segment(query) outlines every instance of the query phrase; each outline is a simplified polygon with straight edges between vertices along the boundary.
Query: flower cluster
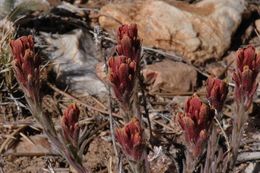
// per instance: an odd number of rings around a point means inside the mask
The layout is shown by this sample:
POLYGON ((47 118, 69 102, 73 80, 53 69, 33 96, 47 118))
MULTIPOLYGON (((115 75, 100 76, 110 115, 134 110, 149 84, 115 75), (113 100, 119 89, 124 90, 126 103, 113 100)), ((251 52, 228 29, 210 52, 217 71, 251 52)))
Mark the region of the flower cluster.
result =
POLYGON ((19 38, 16 40, 12 40, 10 43, 11 48, 13 56, 12 66, 13 66, 17 81, 24 92, 26 97, 31 100, 35 103, 39 103, 40 101, 39 91, 40 87, 40 79, 39 69, 40 61, 39 56, 36 55, 34 49, 34 43, 33 38, 30 34, 29 36, 23 36, 19 38))
POLYGON ((77 104, 72 104, 68 106, 68 107, 64 112, 63 116, 61 120, 61 125, 63 133, 64 138, 66 142, 72 144, 73 146, 73 147, 77 148, 79 136, 79 132, 80 130, 78 122, 79 118, 80 111, 76 105, 77 104))
POLYGON ((140 59, 141 49, 141 44, 140 40, 138 36, 138 32, 137 25, 135 24, 132 24, 128 25, 123 25, 120 27, 119 28, 117 34, 117 44, 116 48, 118 55, 123 55, 133 60, 137 63, 139 63, 140 59))
POLYGON ((253 46, 248 46, 248 47, 241 49, 240 48, 237 52, 236 59, 237 67, 234 73, 233 74, 233 79, 235 83, 235 98, 237 103, 242 103, 245 109, 247 110, 250 106, 252 102, 253 98, 254 95, 258 86, 256 79, 257 76, 260 68, 260 55, 257 55, 253 46))
POLYGON ((132 61, 131 59, 124 56, 120 56, 116 57, 111 57, 108 62, 108 65, 110 69, 109 81, 111 82, 114 92, 117 98, 120 102, 125 103, 129 102, 129 98, 131 97, 132 91, 135 84, 135 81, 136 65, 135 61, 132 61))
POLYGON ((141 46, 140 40, 138 37, 138 32, 137 27, 134 23, 130 25, 124 25, 119 27, 117 35, 118 35, 118 42, 116 48, 118 56, 110 57, 108 61, 109 73, 109 80, 112 85, 115 95, 118 100, 121 104, 125 105, 129 104, 129 101, 134 89, 136 83, 137 69, 139 69, 138 65, 140 60, 141 46))
POLYGON ((143 134, 142 136, 143 131, 141 128, 141 126, 139 121, 137 118, 133 118, 131 121, 122 128, 116 129, 115 134, 115 136, 121 147, 123 151, 131 160, 138 161, 142 159, 144 147, 143 140, 143 134))
POLYGON ((186 142, 188 143, 189 148, 194 156, 198 156, 201 153, 203 146, 202 146, 207 138, 208 134, 208 130, 210 129, 210 125, 214 116, 214 110, 211 109, 210 106, 202 102, 199 97, 195 96, 192 96, 192 97, 188 99, 186 103, 185 112, 183 113, 179 113, 178 116, 178 121, 185 133, 186 142))
POLYGON ((228 84, 225 82, 219 79, 211 77, 210 76, 207 80, 206 88, 207 90, 207 98, 212 106, 218 111, 221 111, 228 93, 228 84))
POLYGON ((79 114, 79 110, 75 104, 70 105, 65 111, 63 116, 61 120, 62 134, 63 138, 59 138, 59 136, 56 130, 53 122, 50 116, 44 113, 42 105, 42 100, 40 96, 40 61, 39 56, 35 55, 33 38, 30 34, 30 36, 24 36, 10 42, 10 46, 12 51, 13 57, 12 65, 15 73, 16 78, 22 90, 25 94, 26 101, 28 102, 32 115, 34 116, 41 125, 44 131, 52 143, 58 150, 67 160, 72 167, 78 172, 82 173, 86 173, 89 171, 83 167, 81 160, 82 155, 78 153, 79 148, 78 144, 79 138, 79 133, 80 129, 78 124, 79 114))

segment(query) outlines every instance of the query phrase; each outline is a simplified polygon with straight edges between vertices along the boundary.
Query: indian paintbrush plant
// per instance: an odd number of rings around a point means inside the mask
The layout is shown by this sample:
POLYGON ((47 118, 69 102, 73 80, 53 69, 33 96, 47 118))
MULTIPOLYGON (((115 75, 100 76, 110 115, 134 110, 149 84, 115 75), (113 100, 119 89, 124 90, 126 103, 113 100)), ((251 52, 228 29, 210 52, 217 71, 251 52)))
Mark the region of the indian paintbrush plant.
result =
MULTIPOLYGON (((225 172, 230 171, 234 168, 237 158, 239 146, 244 128, 254 96, 258 86, 256 80, 260 67, 260 55, 256 54, 254 47, 249 46, 237 51, 236 60, 236 68, 233 74, 233 80, 235 83, 234 96, 233 123, 231 136, 229 140, 225 132, 222 127, 222 112, 228 92, 228 84, 224 81, 213 77, 209 77, 206 83, 206 97, 208 102, 204 101, 195 94, 188 99, 185 105, 184 112, 177 113, 177 119, 184 133, 186 150, 185 153, 185 162, 183 172, 188 173, 199 171, 205 173, 225 172), (224 137, 228 149, 224 149, 219 144, 221 133, 224 137), (197 166, 203 161, 202 167, 197 166), (224 152, 228 153, 226 156, 224 152)), ((117 45, 115 46, 116 54, 108 59, 108 79, 120 108, 120 114, 124 121, 124 125, 120 128, 116 128, 110 131, 115 130, 115 138, 129 166, 129 172, 136 173, 145 173, 150 172, 147 157, 147 142, 144 131, 144 123, 140 112, 140 108, 137 95, 139 89, 138 84, 140 75, 141 47, 141 42, 138 36, 138 30, 135 24, 120 26, 117 33, 117 45)), ((40 90, 41 86, 40 79, 40 65, 41 61, 39 55, 35 53, 34 40, 30 34, 29 36, 24 36, 10 42, 13 58, 12 65, 15 76, 29 106, 30 111, 40 124, 51 142, 72 167, 79 173, 84 173, 89 172, 82 164, 82 157, 84 149, 81 144, 83 139, 80 133, 79 117, 80 113, 78 107, 74 104, 69 105, 64 112, 60 122, 61 124, 61 131, 56 130, 52 120, 48 115, 44 113, 42 106, 42 96, 40 90)))
POLYGON ((147 166, 147 152, 145 144, 145 142, 143 134, 143 130, 140 123, 138 119, 134 117, 129 123, 125 124, 125 126, 121 128, 117 128, 115 134, 116 139, 120 145, 123 152, 128 159, 128 162, 133 173, 144 173, 149 172, 149 168, 147 166))
POLYGON ((138 87, 137 86, 139 78, 140 72, 141 48, 141 44, 140 40, 138 36, 138 30, 136 24, 132 24, 128 25, 123 25, 118 29, 117 36, 117 40, 116 51, 117 55, 109 58, 108 63, 108 67, 109 71, 108 78, 114 92, 116 98, 119 104, 121 116, 123 117, 125 123, 124 127, 120 129, 116 129, 115 137, 119 144, 123 152, 127 159, 130 166, 130 170, 134 173, 142 173, 149 172, 149 168, 147 160, 147 153, 145 142, 144 132, 142 129, 142 118, 140 114, 137 95, 138 91, 138 87))
POLYGON ((0 73, 0 77, 2 81, 4 81, 3 85, 0 86, 5 88, 4 89, 8 91, 8 95, 12 95, 16 92, 17 86, 16 88, 13 72, 11 68, 12 54, 11 56, 9 42, 14 37, 16 33, 16 29, 15 27, 17 24, 17 20, 20 16, 33 11, 41 10, 43 7, 42 3, 40 3, 34 0, 29 0, 15 4, 16 0, 3 0, 2 2, 1 0, 0 11, 0 73))
POLYGON ((191 160, 197 160, 204 148, 205 141, 209 137, 207 145, 207 151, 204 165, 201 169, 201 172, 207 173, 224 172, 232 171, 235 165, 237 158, 242 135, 247 118, 248 120, 249 109, 252 104, 253 98, 258 86, 256 80, 260 67, 260 55, 257 55, 254 47, 250 46, 238 50, 236 56, 236 68, 233 74, 233 81, 235 82, 234 97, 235 103, 233 107, 232 126, 232 133, 229 139, 224 130, 221 123, 223 106, 228 93, 228 84, 220 79, 209 77, 206 84, 206 88, 207 92, 206 96, 210 105, 208 105, 200 101, 198 97, 194 96, 187 101, 185 109, 185 113, 180 113, 178 117, 179 122, 185 134, 186 142, 186 146, 191 154, 187 156, 186 153, 186 165, 185 172, 193 172, 197 163, 192 162, 191 160), (226 154, 224 153, 226 149, 223 149, 219 144, 220 136, 221 132, 225 139, 227 148, 226 154), (216 123, 212 123, 213 117, 216 121, 216 123))
POLYGON ((40 90, 40 57, 35 53, 34 42, 33 38, 30 34, 29 36, 23 36, 17 39, 10 42, 10 46, 12 51, 13 57, 12 64, 16 79, 21 89, 24 93, 27 102, 29 106, 30 110, 32 114, 37 120, 41 125, 44 131, 48 137, 51 142, 56 148, 67 160, 72 167, 79 173, 84 173, 89 172, 82 165, 80 157, 77 152, 78 148, 77 144, 79 135, 79 127, 77 122, 79 116, 79 112, 76 106, 74 105, 69 106, 67 110, 64 113, 61 124, 63 133, 61 138, 54 126, 52 119, 47 115, 43 112, 42 103, 42 98, 40 90))
POLYGON ((140 124, 139 120, 135 118, 132 119, 132 120, 123 127, 121 128, 117 128, 116 131, 115 135, 117 140, 121 146, 122 150, 132 159, 130 160, 138 160, 142 158, 143 152, 142 153, 143 147, 143 131, 140 124))
POLYGON ((207 80, 206 85, 207 94, 206 96, 210 104, 217 112, 221 112, 226 98, 228 93, 228 84, 224 81, 217 78, 211 77, 210 76, 207 80))
POLYGON ((42 103, 42 98, 40 94, 40 57, 37 55, 35 53, 33 37, 30 35, 28 36, 23 36, 15 40, 11 40, 10 45, 12 52, 13 58, 12 62, 12 66, 14 70, 15 76, 20 87, 24 93, 27 103, 28 101, 29 107, 31 112, 40 123, 45 125, 46 129, 48 129, 48 133, 55 135, 57 134, 50 124, 50 117, 42 115, 42 109, 41 111, 42 103))
POLYGON ((122 25, 122 26, 118 28, 117 35, 117 44, 116 48, 118 55, 123 55, 129 58, 133 61, 134 61, 138 64, 139 64, 141 56, 141 42, 138 36, 138 32, 137 25, 135 24, 132 24, 128 25, 122 25))
POLYGON ((131 98, 133 94, 133 91, 135 83, 136 66, 136 62, 131 60, 130 58, 123 56, 117 56, 115 57, 111 57, 108 62, 109 70, 110 71, 109 80, 112 84, 113 90, 116 97, 119 103, 123 113, 124 113, 124 118, 126 122, 130 120, 133 113, 131 105, 132 103, 131 98))
POLYGON ((36 113, 39 106, 40 108, 41 106, 41 98, 39 90, 40 90, 40 81, 39 77, 40 77, 39 71, 40 65, 40 57, 35 54, 33 37, 31 35, 27 36, 23 36, 16 40, 12 40, 10 43, 11 49, 12 49, 13 57, 12 65, 18 82, 22 90, 24 91, 26 99, 27 100, 32 111, 36 113))
POLYGON ((68 147, 71 147, 72 151, 77 151, 79 146, 78 147, 79 135, 80 129, 78 121, 79 121, 79 116, 80 112, 76 104, 72 104, 68 106, 66 110, 65 110, 61 120, 62 134, 64 139, 64 143, 65 141, 66 145, 71 145, 68 147))
POLYGON ((138 36, 138 30, 136 24, 132 24, 128 25, 123 25, 118 29, 117 34, 117 42, 116 49, 117 55, 110 57, 108 61, 109 73, 109 80, 112 86, 115 95, 120 105, 121 111, 126 122, 131 120, 134 114, 138 114, 137 108, 133 106, 133 101, 136 106, 137 98, 137 87, 138 77, 140 73, 141 46, 141 42, 138 36))
POLYGON ((231 141, 230 140, 231 148, 231 155, 229 169, 233 169, 236 159, 237 161, 238 150, 245 124, 248 119, 249 109, 252 104, 253 98, 258 86, 258 84, 256 80, 258 73, 260 69, 260 55, 257 55, 253 46, 249 46, 238 50, 236 56, 236 68, 233 74, 233 80, 235 83, 234 97, 235 103, 233 113, 233 123, 231 141))
MULTIPOLYGON (((246 48, 239 49, 236 54, 236 68, 233 74, 233 81, 235 82, 234 97, 235 102, 233 107, 232 126, 232 133, 229 139, 228 138, 219 122, 218 125, 222 131, 224 137, 226 141, 226 145, 228 149, 225 154, 223 149, 218 145, 219 141, 220 135, 217 131, 218 129, 216 124, 213 125, 211 135, 209 140, 205 165, 203 169, 204 173, 227 172, 232 171, 235 165, 237 158, 242 135, 243 134, 244 126, 248 118, 249 109, 252 104, 253 98, 258 86, 256 80, 260 67, 260 56, 255 53, 255 48, 251 46, 247 46, 246 48)), ((216 120, 217 122, 221 121, 222 116, 222 108, 228 91, 227 84, 219 79, 213 78, 209 78, 207 82, 207 97, 210 103, 216 110, 216 120)))
POLYGON ((200 98, 198 96, 194 95, 187 100, 184 113, 180 113, 176 116, 178 116, 178 121, 184 132, 185 138, 185 144, 187 149, 185 153, 186 162, 185 163, 184 173, 190 173, 194 171, 192 170, 195 170, 198 160, 199 156, 201 155, 205 148, 206 142, 208 138, 212 121, 214 117, 214 110, 206 103, 202 102, 200 98))
POLYGON ((256 78, 260 69, 260 55, 256 55, 255 48, 251 46, 248 46, 248 47, 241 49, 240 48, 237 52, 236 59, 236 64, 237 66, 235 71, 233 74, 233 79, 235 83, 235 100, 237 105, 242 107, 247 111, 251 105, 253 100, 253 97, 255 93, 258 86, 258 83, 256 82, 256 78))
MULTIPOLYGON (((219 129, 223 129, 222 127, 222 123, 220 123, 222 116, 222 109, 226 99, 228 92, 228 84, 224 81, 214 77, 209 77, 207 80, 206 85, 206 89, 207 91, 206 96, 209 102, 209 103, 215 111, 215 123, 212 124, 209 139, 207 145, 207 151, 205 160, 205 164, 203 168, 203 172, 206 173, 213 173, 217 172, 217 168, 218 164, 217 163, 221 161, 220 159, 222 156, 222 152, 223 154, 221 147, 219 146, 219 142, 220 136, 219 129)), ((224 130, 222 130, 222 133, 225 138, 227 146, 229 145, 229 142, 224 130)))

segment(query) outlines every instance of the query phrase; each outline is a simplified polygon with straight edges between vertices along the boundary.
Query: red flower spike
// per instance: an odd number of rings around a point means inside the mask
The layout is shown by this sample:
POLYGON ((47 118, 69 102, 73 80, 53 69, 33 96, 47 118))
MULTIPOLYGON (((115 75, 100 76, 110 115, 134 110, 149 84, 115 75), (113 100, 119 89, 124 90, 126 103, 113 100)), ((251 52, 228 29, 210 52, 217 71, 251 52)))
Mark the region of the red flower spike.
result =
POLYGON ((70 143, 76 148, 77 148, 79 135, 79 131, 80 129, 78 124, 79 116, 80 112, 76 104, 72 104, 68 106, 68 107, 64 112, 63 116, 61 120, 61 125, 65 141, 68 143, 70 143))
POLYGON ((29 98, 35 103, 39 104, 40 102, 39 92, 40 84, 40 76, 39 69, 40 61, 39 57, 35 55, 33 38, 30 34, 29 36, 23 36, 19 38, 16 40, 12 40, 10 43, 11 51, 12 49, 13 59, 12 64, 16 77, 17 80, 25 94, 27 98, 29 98))
POLYGON ((237 60, 236 58, 237 67, 234 73, 233 74, 233 79, 235 83, 235 98, 237 102, 238 103, 242 103, 244 106, 246 110, 248 110, 252 103, 253 97, 255 93, 258 86, 256 80, 260 67, 260 55, 257 55, 253 46, 248 46, 248 47, 241 49, 240 48, 237 52, 237 60))
POLYGON ((221 111, 225 100, 227 96, 228 92, 228 84, 225 82, 219 79, 211 77, 209 77, 207 81, 206 87, 207 91, 207 98, 212 106, 218 111, 221 111))
POLYGON ((120 145, 124 153, 131 159, 135 161, 139 161, 142 159, 144 148, 143 140, 143 136, 142 135, 143 131, 141 128, 139 120, 137 118, 133 118, 131 121, 122 128, 120 128, 116 129, 115 134, 116 139, 120 145))
POLYGON ((138 36, 138 32, 137 25, 135 24, 132 24, 128 25, 123 25, 118 29, 117 36, 118 37, 117 42, 118 42, 116 48, 118 55, 122 55, 127 57, 131 59, 133 62, 133 60, 138 63, 139 63, 140 59, 141 49, 141 44, 140 40, 138 36))
POLYGON ((109 71, 109 80, 112 85, 115 94, 117 98, 121 103, 125 104, 129 103, 129 100, 132 94, 132 91, 134 87, 135 83, 136 66, 136 62, 132 60, 129 58, 122 56, 118 56, 116 57, 110 57, 108 61, 109 71))
POLYGON ((178 116, 178 121, 185 133, 185 138, 194 156, 198 156, 201 153, 203 146, 204 143, 207 138, 207 133, 210 127, 210 125, 214 116, 214 110, 213 110, 206 104, 202 102, 201 101, 197 96, 192 96, 194 97, 189 98, 187 102, 186 103, 185 112, 183 113, 179 113, 178 116))

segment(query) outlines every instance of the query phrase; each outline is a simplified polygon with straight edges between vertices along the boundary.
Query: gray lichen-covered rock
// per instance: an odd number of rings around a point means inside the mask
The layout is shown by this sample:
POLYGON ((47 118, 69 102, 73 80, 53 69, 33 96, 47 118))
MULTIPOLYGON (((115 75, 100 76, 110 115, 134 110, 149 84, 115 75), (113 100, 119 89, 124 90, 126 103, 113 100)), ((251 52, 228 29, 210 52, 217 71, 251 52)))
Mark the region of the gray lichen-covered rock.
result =
POLYGON ((93 95, 102 96, 108 92, 104 84, 100 81, 96 75, 95 71, 95 67, 98 62, 96 55, 96 50, 95 43, 93 39, 89 33, 80 29, 76 29, 69 33, 64 34, 59 36, 59 34, 50 36, 50 35, 42 32, 42 35, 49 46, 45 51, 49 55, 48 57, 53 61, 54 70, 58 75, 58 79, 65 83, 69 86, 71 92, 79 93, 81 96, 90 94, 93 95))
POLYGON ((139 34, 143 41, 144 45, 153 46, 170 51, 175 51, 191 62, 201 63, 211 58, 220 58, 228 48, 230 44, 232 34, 235 32, 241 21, 241 15, 245 7, 245 0, 204 0, 196 4, 187 4, 182 2, 172 1, 170 4, 163 1, 153 0, 147 0, 145 1, 138 1, 130 3, 112 4, 112 3, 105 6, 101 9, 101 16, 99 19, 101 26, 108 30, 113 31, 119 26, 119 22, 124 23, 136 23, 138 26, 139 34))

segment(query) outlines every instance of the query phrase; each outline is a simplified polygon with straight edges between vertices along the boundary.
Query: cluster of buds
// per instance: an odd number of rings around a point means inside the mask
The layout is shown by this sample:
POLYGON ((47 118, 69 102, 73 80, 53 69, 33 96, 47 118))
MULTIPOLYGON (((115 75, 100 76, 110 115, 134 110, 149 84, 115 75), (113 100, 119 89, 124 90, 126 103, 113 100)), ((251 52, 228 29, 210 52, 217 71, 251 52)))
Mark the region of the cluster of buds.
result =
POLYGON ((43 112, 41 101, 40 92, 40 61, 39 57, 35 54, 33 37, 31 36, 24 36, 10 42, 10 46, 12 51, 13 57, 12 65, 18 82, 21 88, 25 94, 25 97, 30 107, 31 111, 33 115, 38 121, 42 125, 43 129, 50 140, 64 157, 66 158, 69 163, 77 172, 84 173, 88 172, 82 165, 77 152, 78 148, 79 131, 80 129, 78 124, 79 114, 79 110, 75 104, 69 106, 65 112, 62 118, 61 123, 64 141, 60 140, 51 118, 43 112))
POLYGON ((228 84, 225 82, 219 79, 211 77, 210 76, 207 80, 206 85, 207 92, 207 96, 206 96, 210 103, 218 112, 222 110, 224 102, 227 96, 228 92, 228 84))
POLYGON ((118 55, 123 55, 133 60, 137 63, 139 63, 140 59, 141 49, 141 44, 140 40, 138 36, 138 32, 137 25, 135 24, 132 24, 128 25, 123 25, 120 27, 119 28, 117 34, 117 44, 116 48, 118 55))
POLYGON ((39 104, 40 102, 39 90, 40 88, 40 76, 39 71, 40 61, 39 56, 36 55, 34 49, 34 43, 33 38, 30 34, 29 36, 23 36, 19 38, 16 40, 12 40, 10 43, 11 48, 13 56, 13 59, 12 64, 16 77, 17 80, 20 86, 25 93, 25 95, 28 99, 34 103, 39 104))
POLYGON ((110 69, 110 72, 109 79, 112 85, 115 95, 119 101, 119 102, 124 103, 130 102, 129 101, 130 96, 131 98, 132 91, 135 84, 135 80, 134 82, 136 70, 136 65, 135 61, 132 61, 131 59, 124 56, 118 56, 116 57, 111 57, 108 62, 108 65, 110 69))
POLYGON ((235 83, 235 98, 237 103, 242 103, 246 111, 251 106, 253 98, 254 95, 258 86, 256 80, 260 67, 260 55, 257 55, 253 46, 248 46, 248 47, 241 49, 240 48, 237 52, 236 59, 237 67, 234 73, 233 74, 233 79, 235 83))
POLYGON ((80 112, 76 104, 72 104, 68 106, 68 107, 64 112, 63 116, 61 120, 61 125, 64 138, 65 142, 72 145, 74 148, 78 148, 79 130, 80 132, 79 123, 78 125, 79 116, 80 112))
POLYGON ((110 57, 108 61, 109 73, 109 80, 113 87, 114 92, 116 97, 121 104, 126 105, 128 104, 133 91, 135 86, 136 81, 137 71, 140 59, 141 47, 140 39, 138 37, 138 32, 137 27, 134 23, 130 25, 124 25, 119 28, 117 33, 118 37, 118 42, 116 48, 118 55, 114 57, 110 57))
POLYGON ((205 103, 202 102, 199 97, 195 96, 192 96, 192 97, 188 99, 186 103, 185 112, 183 113, 179 113, 178 115, 178 119, 179 123, 184 131, 187 144, 193 155, 194 156, 199 156, 203 148, 203 146, 208 136, 208 132, 210 128, 211 123, 214 116, 214 110, 210 108, 210 106, 205 103))
POLYGON ((143 159, 144 148, 143 137, 143 131, 140 124, 139 120, 137 118, 133 118, 131 121, 122 128, 116 129, 115 134, 116 139, 119 143, 125 155, 129 157, 128 158, 134 161, 139 161, 143 159))

